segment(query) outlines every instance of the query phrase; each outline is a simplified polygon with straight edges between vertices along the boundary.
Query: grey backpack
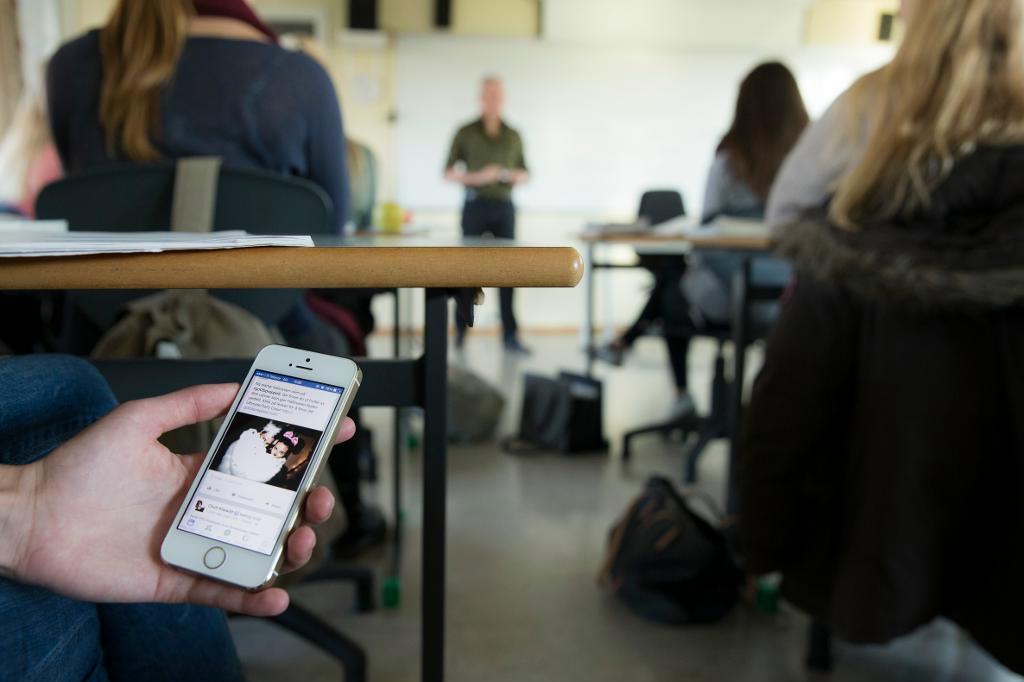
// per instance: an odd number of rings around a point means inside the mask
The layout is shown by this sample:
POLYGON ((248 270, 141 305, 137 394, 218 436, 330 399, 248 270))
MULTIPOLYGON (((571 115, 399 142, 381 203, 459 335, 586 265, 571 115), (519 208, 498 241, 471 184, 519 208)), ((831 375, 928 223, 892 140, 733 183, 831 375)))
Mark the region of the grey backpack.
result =
POLYGON ((451 365, 448 374, 448 416, 447 435, 449 441, 459 443, 474 443, 488 440, 494 435, 505 404, 505 398, 499 391, 482 378, 467 369, 451 365))

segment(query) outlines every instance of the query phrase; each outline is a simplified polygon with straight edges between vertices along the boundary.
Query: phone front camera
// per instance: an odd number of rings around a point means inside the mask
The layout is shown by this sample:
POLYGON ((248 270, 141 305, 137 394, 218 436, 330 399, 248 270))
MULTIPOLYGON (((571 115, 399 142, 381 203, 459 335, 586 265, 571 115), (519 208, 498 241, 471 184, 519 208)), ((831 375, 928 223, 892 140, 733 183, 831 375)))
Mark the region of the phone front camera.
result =
POLYGON ((310 358, 306 358, 306 361, 307 363, 310 362, 310 358))

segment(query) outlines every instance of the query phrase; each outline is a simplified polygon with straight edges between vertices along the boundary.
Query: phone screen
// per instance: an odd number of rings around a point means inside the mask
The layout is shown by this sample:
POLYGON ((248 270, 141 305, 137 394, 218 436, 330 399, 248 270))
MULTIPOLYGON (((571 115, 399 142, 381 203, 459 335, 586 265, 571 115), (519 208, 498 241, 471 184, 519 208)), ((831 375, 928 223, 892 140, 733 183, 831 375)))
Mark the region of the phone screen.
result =
POLYGON ((341 387, 256 369, 250 380, 207 469, 201 474, 202 478, 177 527, 181 530, 268 555, 272 552, 317 446, 344 392, 341 387))

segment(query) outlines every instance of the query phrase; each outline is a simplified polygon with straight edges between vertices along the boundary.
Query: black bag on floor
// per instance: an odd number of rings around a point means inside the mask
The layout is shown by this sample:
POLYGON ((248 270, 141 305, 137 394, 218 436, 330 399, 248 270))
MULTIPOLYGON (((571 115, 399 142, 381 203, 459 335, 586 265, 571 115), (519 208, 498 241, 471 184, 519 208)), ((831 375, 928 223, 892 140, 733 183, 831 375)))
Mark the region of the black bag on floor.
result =
POLYGON ((561 372, 557 379, 527 373, 524 378, 524 391, 518 436, 505 440, 505 449, 511 452, 523 452, 535 450, 551 450, 566 453, 581 453, 607 450, 608 444, 603 436, 602 415, 602 385, 598 380, 567 372, 561 372))
POLYGON ((617 594, 629 608, 642 617, 666 624, 693 624, 714 622, 729 612, 737 599, 742 577, 722 531, 695 513, 667 479, 655 476, 649 479, 644 490, 636 499, 623 517, 611 530, 608 550, 599 577, 599 584, 617 594))

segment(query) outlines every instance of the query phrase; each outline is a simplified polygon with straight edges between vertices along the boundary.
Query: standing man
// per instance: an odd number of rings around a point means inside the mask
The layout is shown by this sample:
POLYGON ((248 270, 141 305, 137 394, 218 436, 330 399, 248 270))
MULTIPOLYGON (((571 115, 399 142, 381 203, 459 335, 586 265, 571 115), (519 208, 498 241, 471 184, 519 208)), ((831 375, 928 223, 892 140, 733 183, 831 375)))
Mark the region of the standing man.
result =
MULTIPOLYGON (((488 76, 482 81, 481 98, 481 117, 459 129, 453 141, 446 166, 445 178, 463 185, 466 189, 462 218, 463 235, 467 237, 478 237, 487 234, 495 237, 511 239, 515 237, 515 208, 511 198, 513 187, 527 181, 529 177, 525 164, 522 141, 519 133, 504 122, 501 117, 504 100, 502 80, 494 76, 488 76)), ((505 350, 525 354, 530 352, 519 341, 513 306, 513 289, 500 289, 500 304, 505 350)), ((461 349, 467 328, 460 320, 457 329, 456 345, 461 349)))

